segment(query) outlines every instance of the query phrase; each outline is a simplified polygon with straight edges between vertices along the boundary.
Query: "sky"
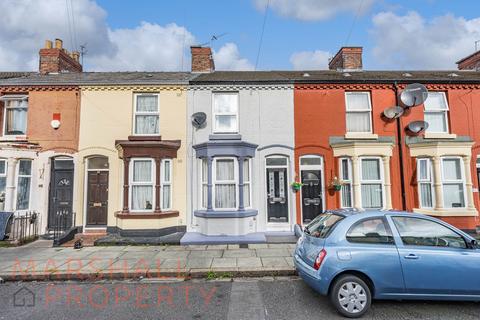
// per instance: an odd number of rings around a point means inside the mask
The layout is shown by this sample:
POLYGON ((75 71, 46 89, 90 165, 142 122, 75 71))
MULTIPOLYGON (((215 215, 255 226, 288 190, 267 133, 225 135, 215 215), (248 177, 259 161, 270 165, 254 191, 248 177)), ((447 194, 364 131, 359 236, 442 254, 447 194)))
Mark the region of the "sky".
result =
POLYGON ((38 69, 38 51, 47 39, 61 38, 68 50, 79 49, 84 43, 87 51, 84 57, 84 70, 89 71, 189 71, 190 63, 189 46, 202 44, 213 48, 216 70, 319 70, 328 68, 328 60, 343 46, 360 46, 364 47, 363 64, 366 70, 437 70, 456 69, 455 62, 475 51, 475 41, 480 40, 480 1, 474 0, 208 0, 0 0, 0 71, 33 71, 38 69), (218 36, 217 40, 211 40, 213 35, 218 36))

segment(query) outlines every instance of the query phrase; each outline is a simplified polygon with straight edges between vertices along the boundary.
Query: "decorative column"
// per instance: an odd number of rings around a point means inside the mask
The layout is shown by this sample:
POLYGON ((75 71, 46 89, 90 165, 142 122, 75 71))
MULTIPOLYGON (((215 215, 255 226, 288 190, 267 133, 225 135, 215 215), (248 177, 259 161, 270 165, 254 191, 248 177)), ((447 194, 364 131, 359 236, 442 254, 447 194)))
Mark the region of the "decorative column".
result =
POLYGON ((213 174, 212 170, 213 158, 209 156, 207 159, 208 178, 207 181, 207 211, 213 211, 212 199, 213 195, 212 189, 213 187, 213 174))
POLYGON ((390 167, 390 157, 388 156, 382 156, 384 175, 385 196, 385 209, 389 210, 392 209, 391 188, 390 167))
POLYGON ((472 186, 473 188, 471 173, 471 169, 470 165, 471 161, 471 156, 462 156, 463 161, 464 165, 465 178, 466 192, 466 198, 467 202, 466 207, 470 210, 475 210, 473 194, 473 191, 472 186))
POLYGON ((123 208, 122 212, 124 213, 128 213, 129 211, 129 168, 130 158, 128 157, 124 157, 124 175, 123 196, 123 208))
POLYGON ((161 188, 160 184, 161 166, 161 158, 157 157, 158 158, 155 158, 156 167, 156 171, 155 192, 155 212, 157 213, 161 212, 160 201, 160 196, 161 188))
POLYGON ((353 177, 352 182, 353 188, 354 208, 359 209, 357 210, 362 210, 361 197, 360 173, 361 168, 360 167, 360 162, 358 156, 352 156, 352 169, 353 177))
POLYGON ((434 209, 437 210, 443 210, 444 207, 443 202, 442 178, 441 173, 441 158, 438 156, 434 156, 432 159, 433 163, 434 179, 435 201, 434 209))
POLYGON ((239 189, 239 201, 238 210, 240 211, 244 211, 244 179, 243 175, 244 161, 245 157, 241 156, 239 157, 238 158, 239 178, 239 185, 238 183, 239 189))
POLYGON ((7 175, 6 182, 5 199, 5 203, 4 210, 8 212, 16 211, 15 210, 15 206, 14 202, 15 196, 15 175, 17 162, 18 160, 14 158, 9 158, 7 162, 7 175))

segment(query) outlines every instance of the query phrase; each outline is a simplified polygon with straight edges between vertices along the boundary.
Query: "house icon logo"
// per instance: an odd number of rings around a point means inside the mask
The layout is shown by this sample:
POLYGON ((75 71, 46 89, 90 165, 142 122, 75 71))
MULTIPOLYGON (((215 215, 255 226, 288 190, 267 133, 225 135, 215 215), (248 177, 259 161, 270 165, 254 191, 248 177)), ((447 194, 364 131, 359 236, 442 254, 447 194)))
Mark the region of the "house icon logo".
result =
POLYGON ((35 295, 32 291, 25 287, 22 287, 14 293, 13 298, 13 306, 16 307, 34 307, 35 305, 35 295))

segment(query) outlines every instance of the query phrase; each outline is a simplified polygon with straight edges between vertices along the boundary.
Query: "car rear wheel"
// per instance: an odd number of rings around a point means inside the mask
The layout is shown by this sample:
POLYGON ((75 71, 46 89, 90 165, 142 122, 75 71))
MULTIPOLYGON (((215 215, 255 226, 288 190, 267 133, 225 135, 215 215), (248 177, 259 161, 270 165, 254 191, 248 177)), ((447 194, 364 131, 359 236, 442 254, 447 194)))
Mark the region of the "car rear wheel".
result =
POLYGON ((344 275, 335 281, 330 292, 330 300, 336 308, 338 312, 344 316, 351 318, 356 318, 360 317, 367 312, 371 304, 371 293, 367 284, 359 277, 352 275, 344 275))

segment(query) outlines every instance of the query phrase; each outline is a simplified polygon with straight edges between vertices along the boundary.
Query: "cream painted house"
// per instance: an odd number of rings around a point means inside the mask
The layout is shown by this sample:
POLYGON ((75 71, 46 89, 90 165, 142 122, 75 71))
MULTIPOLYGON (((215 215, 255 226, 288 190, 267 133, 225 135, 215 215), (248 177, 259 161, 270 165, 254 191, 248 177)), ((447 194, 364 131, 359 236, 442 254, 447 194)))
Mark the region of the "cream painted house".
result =
POLYGON ((83 231, 104 231, 126 235, 142 235, 159 236, 185 229, 186 199, 186 87, 189 76, 187 73, 99 73, 85 74, 84 82, 80 84, 81 98, 81 112, 78 154, 76 160, 75 184, 78 191, 74 207, 76 214, 76 225, 83 227, 83 231))

